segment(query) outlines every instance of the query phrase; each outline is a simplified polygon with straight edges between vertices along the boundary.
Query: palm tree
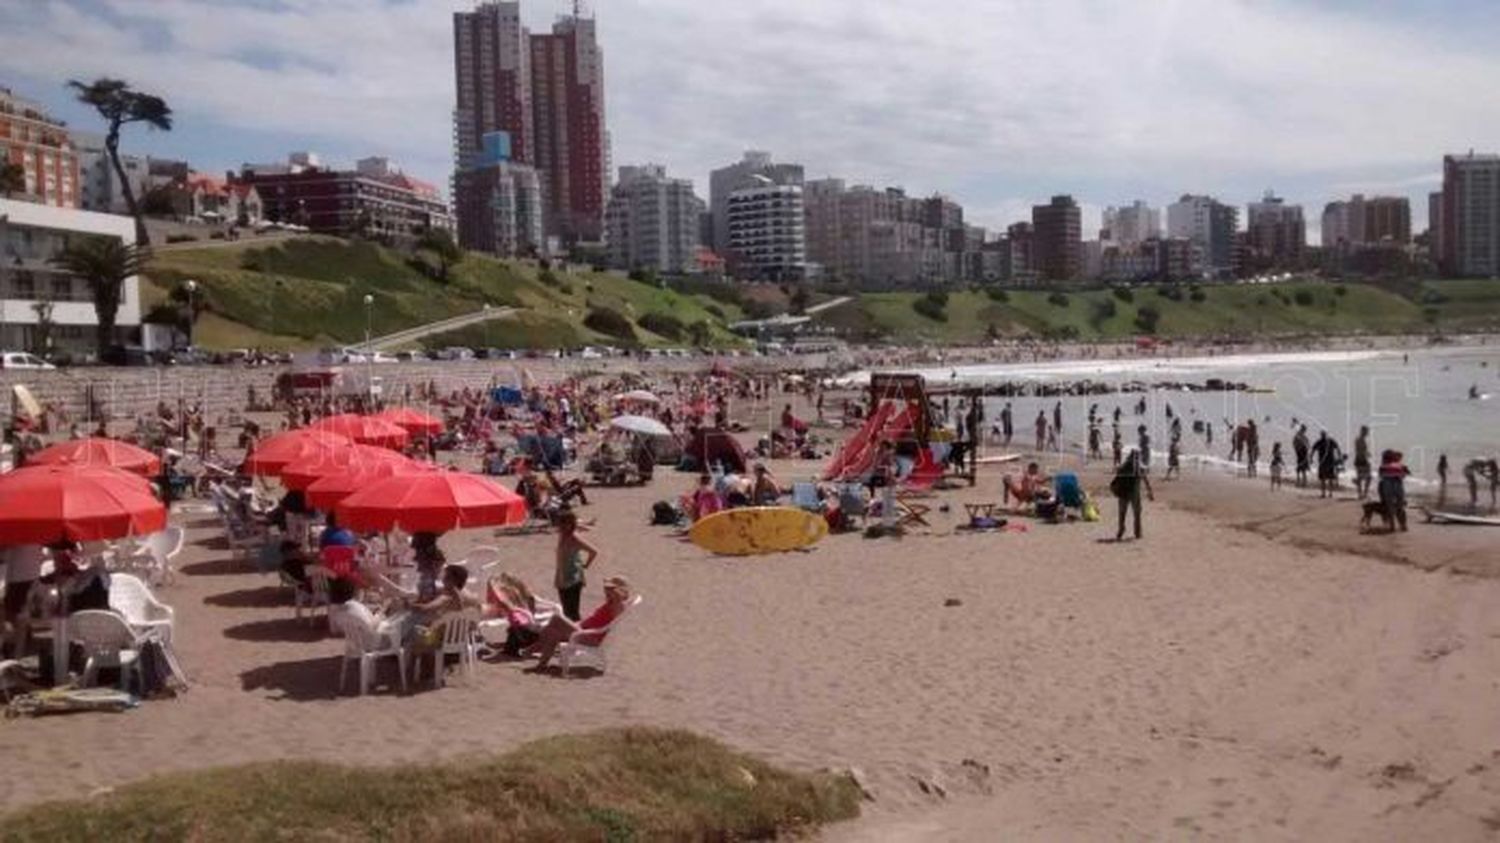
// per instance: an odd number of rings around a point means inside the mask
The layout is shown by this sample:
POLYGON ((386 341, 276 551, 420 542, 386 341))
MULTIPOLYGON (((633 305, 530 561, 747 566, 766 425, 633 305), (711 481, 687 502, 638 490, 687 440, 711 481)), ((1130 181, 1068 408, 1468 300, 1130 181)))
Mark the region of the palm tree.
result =
POLYGON ((108 124, 105 145, 115 173, 120 182, 122 193, 136 226, 136 246, 143 247, 150 245, 142 214, 130 182, 125 173, 118 150, 121 130, 125 124, 140 122, 167 132, 172 128, 172 110, 161 97, 132 90, 129 84, 122 80, 101 77, 88 85, 76 79, 69 82, 69 86, 76 91, 78 100, 95 108, 108 124))
POLYGON ((0 195, 9 198, 13 193, 22 192, 25 188, 25 173, 21 165, 6 161, 0 161, 0 195))
POLYGON ((51 260, 53 264, 81 278, 89 285, 97 317, 96 344, 99 359, 103 360, 113 341, 113 335, 117 314, 123 298, 125 281, 131 277, 140 274, 149 260, 149 250, 143 247, 128 245, 118 238, 93 236, 71 241, 64 250, 51 260))

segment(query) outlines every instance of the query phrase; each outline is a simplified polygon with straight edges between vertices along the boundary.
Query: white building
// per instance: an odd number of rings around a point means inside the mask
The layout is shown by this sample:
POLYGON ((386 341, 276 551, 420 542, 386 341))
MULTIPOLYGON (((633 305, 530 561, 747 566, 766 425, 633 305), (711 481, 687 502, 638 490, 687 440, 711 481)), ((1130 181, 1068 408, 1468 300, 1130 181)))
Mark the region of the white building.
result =
POLYGON ((1238 209, 1208 196, 1184 195, 1180 200, 1167 208, 1167 237, 1189 240, 1202 250, 1210 275, 1221 275, 1230 272, 1234 265, 1235 242, 1238 226, 1238 209))
POLYGON ((723 257, 729 258, 729 220, 728 209, 730 197, 735 191, 758 186, 766 180, 779 185, 804 185, 804 168, 798 164, 776 164, 769 152, 752 150, 745 153, 741 161, 713 171, 710 175, 710 206, 712 229, 712 248, 723 257))
MULTIPOLYGON (((51 303, 52 347, 85 350, 94 349, 97 320, 91 291, 85 282, 55 267, 51 262, 72 238, 94 235, 118 238, 128 243, 134 243, 134 223, 130 217, 0 199, 0 349, 47 351, 37 347, 38 303, 51 303)), ((138 278, 127 279, 116 319, 117 335, 121 341, 141 324, 141 305, 138 278)))
POLYGON ((690 180, 668 178, 663 167, 656 165, 622 167, 605 214, 605 236, 611 265, 622 270, 647 269, 670 274, 684 274, 696 271, 699 243, 699 222, 706 205, 695 194, 690 180))
POLYGON ((734 191, 728 198, 727 213, 730 271, 747 279, 774 281, 799 280, 807 275, 807 252, 803 191, 802 186, 775 184, 763 176, 763 184, 734 191))
MULTIPOLYGON (((74 131, 73 138, 79 158, 80 182, 80 204, 83 209, 104 213, 127 214, 129 209, 125 201, 120 178, 116 173, 108 155, 102 135, 74 131)), ((149 159, 143 156, 121 155, 121 163, 133 193, 138 201, 143 199, 151 188, 149 159)))
POLYGON ((1162 233, 1161 212, 1138 200, 1127 206, 1106 208, 1103 215, 1103 231, 1100 239, 1118 245, 1132 245, 1160 237, 1162 233))

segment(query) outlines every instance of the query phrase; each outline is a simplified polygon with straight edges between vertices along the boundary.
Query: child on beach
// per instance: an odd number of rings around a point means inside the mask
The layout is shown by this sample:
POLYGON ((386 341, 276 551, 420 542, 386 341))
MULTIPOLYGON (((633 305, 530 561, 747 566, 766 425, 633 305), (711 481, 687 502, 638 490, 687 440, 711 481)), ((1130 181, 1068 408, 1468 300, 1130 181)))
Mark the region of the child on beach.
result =
POLYGON ((1180 443, 1178 438, 1174 437, 1169 443, 1168 462, 1167 470, 1164 476, 1165 479, 1180 479, 1180 443))
POLYGON ((581 594, 585 584, 585 572, 599 556, 599 550, 578 535, 578 521, 576 513, 565 509, 557 518, 558 538, 556 549, 556 564, 555 583, 564 613, 570 620, 579 620, 581 594))
POLYGON ((1282 477, 1285 463, 1281 442, 1275 442, 1272 449, 1270 465, 1270 482, 1272 491, 1282 488, 1282 477))

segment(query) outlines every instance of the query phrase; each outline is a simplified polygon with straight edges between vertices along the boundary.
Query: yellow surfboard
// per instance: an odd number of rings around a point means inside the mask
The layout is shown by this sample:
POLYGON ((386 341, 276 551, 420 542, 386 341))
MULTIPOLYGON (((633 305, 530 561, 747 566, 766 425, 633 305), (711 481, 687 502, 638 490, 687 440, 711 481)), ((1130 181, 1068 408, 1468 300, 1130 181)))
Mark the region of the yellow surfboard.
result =
POLYGON ((690 539, 697 545, 716 554, 741 556, 780 553, 813 545, 827 535, 828 529, 825 519, 814 513, 791 507, 756 507, 721 511, 698 521, 689 532, 690 539))

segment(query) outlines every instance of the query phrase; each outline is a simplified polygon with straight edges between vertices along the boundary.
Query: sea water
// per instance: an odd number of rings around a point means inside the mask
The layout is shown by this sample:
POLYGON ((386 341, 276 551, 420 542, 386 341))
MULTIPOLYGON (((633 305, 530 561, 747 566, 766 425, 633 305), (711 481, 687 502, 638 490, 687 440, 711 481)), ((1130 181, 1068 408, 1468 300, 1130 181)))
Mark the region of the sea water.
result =
MULTIPOLYGON (((1010 402, 1014 425, 1014 448, 1032 448, 1039 411, 1051 423, 1055 406, 1061 402, 1063 423, 1058 445, 1066 453, 1080 454, 1088 437, 1088 407, 1097 404, 1103 454, 1109 455, 1114 409, 1119 406, 1121 437, 1126 451, 1137 445, 1138 427, 1144 425, 1151 435, 1152 465, 1164 469, 1172 415, 1181 418, 1183 463, 1229 466, 1233 427, 1253 418, 1258 425, 1262 472, 1275 442, 1281 441, 1289 477, 1295 464, 1291 441, 1298 425, 1307 425, 1310 441, 1326 430, 1350 455, 1360 426, 1369 426, 1372 460, 1387 448, 1400 450, 1414 474, 1434 479, 1439 454, 1448 454, 1451 482, 1459 482, 1462 467, 1470 458, 1500 455, 1500 348, 1473 346, 1414 350, 1281 353, 1179 357, 1162 356, 1058 362, 987 364, 919 370, 933 384, 1069 383, 1088 380, 1116 387, 1138 382, 1154 387, 1145 392, 1086 396, 991 398, 985 400, 986 430, 999 422, 1001 407, 1010 402), (1249 385, 1258 391, 1196 392, 1154 386, 1168 382, 1201 384, 1211 378, 1249 385), (1214 425, 1212 447, 1194 427, 1195 420, 1214 425), (1144 397, 1146 411, 1138 416, 1135 405, 1144 397), (1482 397, 1470 399, 1471 386, 1482 397)), ((958 396, 948 397, 956 416, 958 396)))

